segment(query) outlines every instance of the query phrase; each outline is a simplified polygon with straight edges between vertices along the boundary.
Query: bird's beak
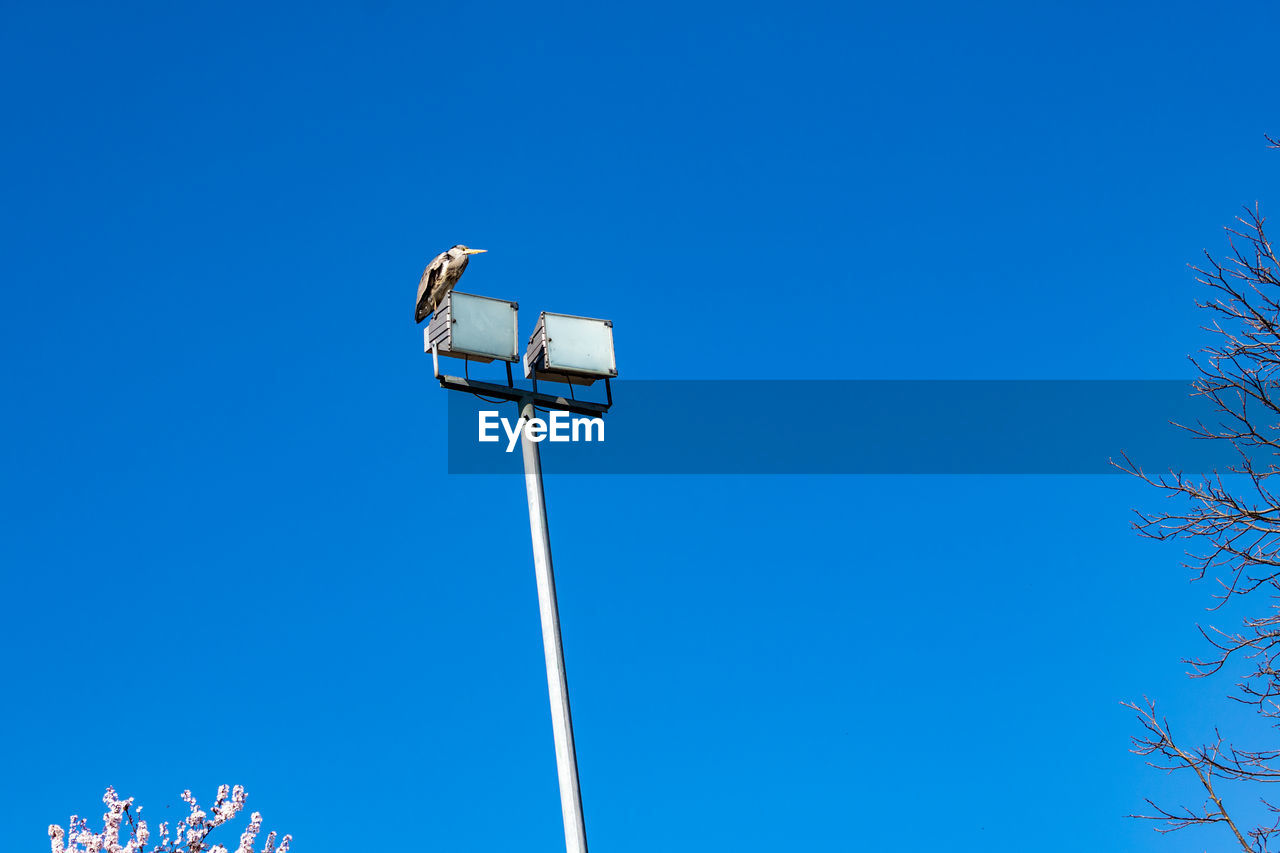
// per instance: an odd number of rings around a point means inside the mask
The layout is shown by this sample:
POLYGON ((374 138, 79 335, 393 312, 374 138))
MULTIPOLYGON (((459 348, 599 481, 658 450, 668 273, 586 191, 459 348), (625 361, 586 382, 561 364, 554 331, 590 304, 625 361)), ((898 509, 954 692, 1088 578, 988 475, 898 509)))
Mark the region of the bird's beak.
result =
POLYGON ((467 249, 464 253, 469 255, 487 252, 489 250, 481 249, 467 249))

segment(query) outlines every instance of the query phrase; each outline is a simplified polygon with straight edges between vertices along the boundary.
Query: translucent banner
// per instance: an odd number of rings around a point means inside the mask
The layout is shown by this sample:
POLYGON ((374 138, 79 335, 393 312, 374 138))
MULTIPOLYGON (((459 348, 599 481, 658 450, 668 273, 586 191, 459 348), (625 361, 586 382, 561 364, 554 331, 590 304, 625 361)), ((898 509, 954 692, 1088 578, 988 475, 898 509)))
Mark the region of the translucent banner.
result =
MULTIPOLYGON (((1241 460, 1228 441, 1199 439, 1173 423, 1218 429, 1231 423, 1187 381, 964 381, 942 380, 882 381, 699 381, 619 380, 612 383, 614 405, 600 423, 580 423, 580 417, 538 412, 540 422, 521 424, 515 403, 487 402, 460 392, 448 392, 449 473, 518 473, 522 470, 519 442, 524 429, 541 442, 542 463, 547 473, 620 474, 1111 474, 1124 453, 1150 473, 1174 469, 1190 473, 1225 472, 1241 460)), ((1267 467, 1274 459, 1270 448, 1248 450, 1256 466, 1267 467)), ((603 382, 589 389, 574 389, 580 398, 603 398, 603 382)), ((543 383, 538 390, 566 395, 566 388, 543 383)))

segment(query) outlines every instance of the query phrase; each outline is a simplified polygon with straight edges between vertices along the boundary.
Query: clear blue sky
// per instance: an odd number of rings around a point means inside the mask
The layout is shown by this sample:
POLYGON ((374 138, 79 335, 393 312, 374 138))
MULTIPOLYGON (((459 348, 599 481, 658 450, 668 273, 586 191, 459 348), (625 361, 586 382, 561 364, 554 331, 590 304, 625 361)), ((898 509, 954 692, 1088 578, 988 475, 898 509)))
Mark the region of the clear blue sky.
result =
MULTIPOLYGON (((445 474, 445 392, 433 386, 409 309, 424 261, 457 241, 488 248, 467 273, 472 288, 542 308, 614 318, 621 373, 632 378, 1180 378, 1201 339, 1187 264, 1245 202, 1280 202, 1279 156, 1263 146, 1275 123, 1274 8, 1265 3, 886 3, 398 4, 370 0, 351 5, 8 5, 0 22, 3 319, 0 423, 3 722, 0 735, 0 851, 46 850, 45 826, 74 812, 96 815, 107 783, 159 814, 188 786, 207 799, 220 782, 243 782, 270 825, 295 833, 299 853, 374 849, 497 851, 563 849, 524 495, 518 479, 445 474)), ((1118 701, 1153 694, 1192 732, 1218 719, 1227 683, 1187 685, 1178 657, 1193 652, 1207 586, 1187 586, 1176 551, 1135 540, 1126 512, 1155 498, 1122 477, 553 477, 548 489, 589 837, 596 851, 952 850, 957 851, 1204 850, 1213 835, 1160 838, 1122 815, 1177 787, 1125 752, 1136 727, 1118 701)))

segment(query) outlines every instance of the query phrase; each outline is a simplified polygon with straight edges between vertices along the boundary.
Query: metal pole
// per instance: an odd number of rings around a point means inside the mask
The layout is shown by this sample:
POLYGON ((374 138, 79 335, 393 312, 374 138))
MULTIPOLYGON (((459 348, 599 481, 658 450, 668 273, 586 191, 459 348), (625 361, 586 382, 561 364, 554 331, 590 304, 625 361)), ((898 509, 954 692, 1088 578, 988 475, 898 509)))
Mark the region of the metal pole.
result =
MULTIPOLYGON (((584 815, 581 798, 555 586, 538 442, 531 441, 526 430, 521 428, 521 439, 545 658, 567 853, 587 853, 584 815)), ((521 405, 522 427, 537 415, 532 399, 526 399, 521 405)))

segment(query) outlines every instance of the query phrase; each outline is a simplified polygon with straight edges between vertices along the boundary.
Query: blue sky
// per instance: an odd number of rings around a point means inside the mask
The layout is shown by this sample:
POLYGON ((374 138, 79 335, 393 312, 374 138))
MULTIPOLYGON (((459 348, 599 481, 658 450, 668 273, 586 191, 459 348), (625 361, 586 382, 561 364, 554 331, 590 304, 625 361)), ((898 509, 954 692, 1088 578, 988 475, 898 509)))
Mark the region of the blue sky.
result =
MULTIPOLYGON (((518 479, 445 474, 445 392, 434 387, 409 310, 425 260, 457 241, 490 249, 466 273, 469 287, 537 308, 614 318, 620 371, 629 378, 1181 378, 1202 338, 1187 266, 1243 204, 1279 198, 1274 134, 1273 8, 1255 1, 1217 10, 1193 3, 771 4, 400 4, 373 1, 343 6, 10 5, 0 22, 5 322, 0 429, 4 672, 0 850, 44 849, 46 824, 97 810, 107 783, 159 814, 188 786, 207 799, 222 781, 247 785, 251 804, 311 853, 374 847, 490 851, 563 849, 524 497, 518 479)), ((1225 719, 1226 683, 1186 683, 1178 657, 1194 652, 1208 587, 1187 585, 1174 549, 1137 541, 1126 513, 1155 497, 1122 477, 554 477, 547 486, 589 837, 596 850, 1202 850, 1214 836, 1161 837, 1122 816, 1179 787, 1125 752, 1136 727, 1118 701, 1153 694, 1191 732, 1225 719)))

